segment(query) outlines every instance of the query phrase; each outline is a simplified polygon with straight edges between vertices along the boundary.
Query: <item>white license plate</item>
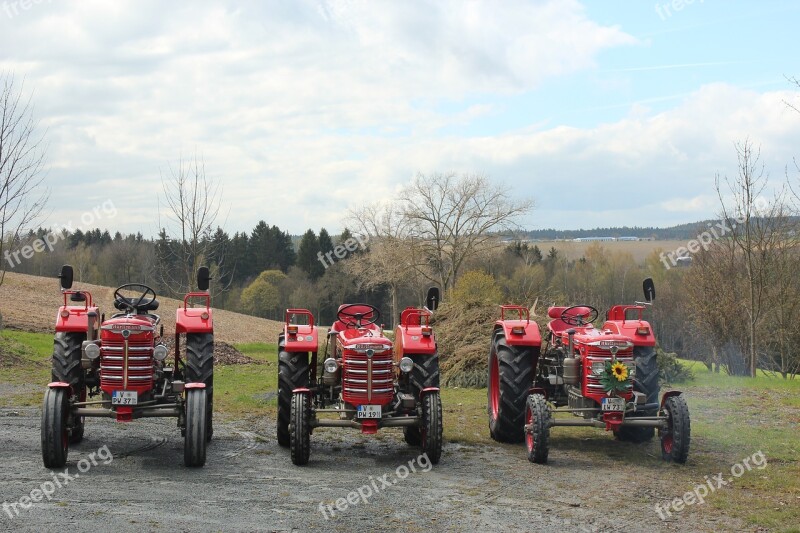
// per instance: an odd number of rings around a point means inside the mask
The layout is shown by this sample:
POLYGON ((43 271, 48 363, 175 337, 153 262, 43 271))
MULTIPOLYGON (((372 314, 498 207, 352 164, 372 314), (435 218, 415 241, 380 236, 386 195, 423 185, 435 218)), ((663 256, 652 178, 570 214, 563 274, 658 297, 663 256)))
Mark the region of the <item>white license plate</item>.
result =
POLYGON ((625 407, 625 400, 622 398, 615 397, 613 398, 603 398, 602 403, 602 411, 624 411, 625 407))
POLYGON ((357 411, 357 418, 364 419, 380 419, 382 415, 382 409, 380 405, 359 405, 357 411))
POLYGON ((112 397, 112 405, 138 405, 138 391, 122 391, 118 390, 113 392, 112 397))

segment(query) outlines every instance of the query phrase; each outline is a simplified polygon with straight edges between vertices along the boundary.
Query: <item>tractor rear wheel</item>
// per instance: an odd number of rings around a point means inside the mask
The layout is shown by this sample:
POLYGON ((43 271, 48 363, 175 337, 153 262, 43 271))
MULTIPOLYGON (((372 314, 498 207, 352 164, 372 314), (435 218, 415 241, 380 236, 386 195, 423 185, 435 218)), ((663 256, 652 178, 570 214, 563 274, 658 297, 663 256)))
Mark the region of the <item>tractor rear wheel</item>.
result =
POLYGON ((427 455, 432 464, 438 464, 441 456, 443 441, 442 405, 439 391, 432 391, 425 394, 422 400, 423 422, 421 430, 421 444, 423 452, 427 455))
MULTIPOLYGON (((84 379, 84 372, 81 365, 82 344, 86 337, 86 333, 68 332, 57 332, 54 338, 54 348, 52 358, 52 366, 51 377, 53 382, 64 382, 69 384, 73 395, 80 401, 86 401, 86 389, 84 379)), ((69 428, 69 443, 78 443, 82 440, 84 435, 85 421, 84 417, 76 417, 71 428, 69 428)))
MULTIPOLYGON (((633 384, 634 390, 645 395, 647 404, 658 404, 660 390, 658 378, 658 369, 655 348, 651 347, 637 346, 634 350, 634 359, 636 374, 633 384)), ((622 426, 615 434, 619 440, 637 443, 651 441, 655 434, 655 428, 648 427, 622 426)), ((646 410, 638 412, 638 416, 654 416, 657 410, 646 410)))
POLYGON ((207 421, 207 411, 208 401, 207 394, 205 389, 188 389, 186 397, 186 421, 184 451, 184 464, 188 467, 200 467, 204 465, 206 461, 207 429, 206 425, 207 421))
POLYGON ((434 387, 438 388, 440 385, 440 373, 438 352, 430 355, 422 354, 410 354, 406 356, 413 360, 414 365, 409 375, 409 382, 412 393, 418 401, 421 393, 424 389, 434 387))
POLYGON ((684 398, 681 395, 669 397, 664 404, 664 409, 668 418, 668 429, 661 433, 662 458, 667 461, 681 463, 685 463, 688 456, 690 441, 690 417, 688 407, 684 398))
POLYGON ((187 383, 198 382, 205 384, 208 404, 206 410, 206 419, 207 441, 211 440, 213 433, 213 373, 214 335, 209 333, 188 333, 186 337, 186 364, 185 371, 187 383))
POLYGON ((420 446, 422 439, 420 431, 418 427, 409 426, 403 428, 404 438, 405 442, 411 446, 420 446))
POLYGON ((310 419, 311 415, 310 400, 308 393, 295 393, 292 397, 290 417, 291 421, 289 428, 290 432, 290 441, 291 457, 293 464, 301 466, 307 464, 310 456, 310 419))
POLYGON ((281 350, 279 355, 278 398, 277 433, 277 439, 280 446, 286 447, 290 446, 290 437, 289 428, 293 389, 309 386, 309 358, 307 352, 287 352, 283 350, 283 345, 281 341, 281 350))
POLYGON ((489 425, 491 437, 498 442, 515 443, 522 441, 526 398, 533 381, 533 363, 534 355, 531 349, 523 347, 509 347, 506 343, 504 334, 500 331, 495 334, 490 350, 488 363, 489 369, 488 400, 489 425))
POLYGON ((67 423, 69 405, 68 392, 66 388, 48 388, 45 393, 42 412, 41 427, 41 447, 44 466, 51 469, 62 468, 65 464, 67 459, 69 443, 69 437, 67 423))
POLYGON ((533 394, 528 397, 526 404, 525 417, 525 439, 529 461, 538 464, 546 464, 549 451, 549 433, 551 420, 552 416, 550 408, 547 404, 543 395, 539 394, 533 394))

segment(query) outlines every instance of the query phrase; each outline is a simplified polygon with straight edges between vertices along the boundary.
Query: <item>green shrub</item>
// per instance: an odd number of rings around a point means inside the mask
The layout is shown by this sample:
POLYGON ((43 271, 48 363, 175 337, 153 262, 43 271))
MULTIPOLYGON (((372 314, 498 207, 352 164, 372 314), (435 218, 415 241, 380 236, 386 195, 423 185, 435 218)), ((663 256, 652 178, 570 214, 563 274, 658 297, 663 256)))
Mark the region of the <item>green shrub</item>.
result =
POLYGON ((694 375, 690 368, 678 361, 677 354, 666 352, 657 346, 657 362, 659 370, 659 383, 664 384, 684 383, 694 380, 694 375))
POLYGON ((475 270, 467 272, 460 278, 456 284, 452 297, 454 301, 462 304, 469 308, 483 305, 500 303, 503 297, 500 289, 494 277, 487 273, 482 271, 475 270))

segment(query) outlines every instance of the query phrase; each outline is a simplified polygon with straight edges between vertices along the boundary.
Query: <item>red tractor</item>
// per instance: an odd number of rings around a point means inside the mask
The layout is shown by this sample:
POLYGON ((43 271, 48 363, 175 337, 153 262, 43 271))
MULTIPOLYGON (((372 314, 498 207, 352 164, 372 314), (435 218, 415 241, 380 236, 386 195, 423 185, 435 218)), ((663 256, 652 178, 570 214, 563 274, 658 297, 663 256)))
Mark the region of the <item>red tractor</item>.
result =
POLYGON ((318 357, 318 338, 319 330, 310 311, 303 309, 287 309, 283 334, 279 336, 279 375, 277 437, 280 445, 290 447, 292 462, 296 465, 308 464, 310 449, 310 435, 315 427, 341 427, 358 429, 364 434, 375 434, 381 427, 402 427, 407 444, 421 447, 433 464, 439 463, 442 447, 442 410, 439 387, 439 365, 436 340, 429 322, 439 300, 438 288, 429 290, 426 308, 406 308, 402 313, 393 342, 384 335, 379 309, 367 304, 344 304, 338 310, 337 319, 327 333, 323 357, 318 357))
POLYGON ((548 308, 550 319, 543 343, 538 325, 530 320, 528 310, 519 306, 502 306, 501 319, 495 323, 489 355, 488 407, 490 432, 493 439, 502 442, 526 442, 530 462, 545 463, 548 457, 550 427, 555 426, 592 426, 611 431, 621 440, 643 442, 651 440, 658 428, 661 440, 662 458, 683 464, 688 456, 690 437, 690 421, 688 407, 680 391, 667 391, 659 401, 658 369, 655 352, 656 341, 650 324, 643 319, 643 310, 656 298, 652 279, 644 281, 645 301, 632 305, 615 305, 608 311, 602 328, 598 329, 591 324, 600 316, 598 310, 588 305, 548 308), (553 417, 559 413, 571 413, 573 417, 553 417))
POLYGON ((122 285, 114 291, 114 307, 119 311, 107 320, 99 312, 89 291, 72 290, 73 268, 65 264, 60 275, 64 304, 58 311, 52 361, 52 380, 45 393, 42 415, 41 442, 44 465, 48 468, 62 468, 66 463, 69 444, 80 442, 84 435, 86 417, 108 417, 122 423, 141 417, 176 417, 184 439, 184 462, 186 466, 203 466, 206 459, 206 443, 212 438, 213 384, 213 323, 208 290, 210 277, 208 267, 198 269, 198 292, 190 292, 184 299, 184 305, 177 310, 174 361, 166 361, 168 353, 160 317, 153 313, 159 306, 154 289, 137 283, 122 285), (186 334, 186 358, 181 357, 180 334, 186 334), (189 307, 190 300, 205 300, 202 307, 189 307))

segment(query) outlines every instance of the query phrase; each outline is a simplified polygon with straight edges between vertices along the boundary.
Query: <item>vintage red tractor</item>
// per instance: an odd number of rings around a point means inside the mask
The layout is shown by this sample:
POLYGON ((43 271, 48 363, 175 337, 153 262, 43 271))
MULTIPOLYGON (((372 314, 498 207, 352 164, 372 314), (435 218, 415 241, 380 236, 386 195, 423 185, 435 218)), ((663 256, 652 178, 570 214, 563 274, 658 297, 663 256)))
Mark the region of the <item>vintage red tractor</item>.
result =
POLYGON ((208 289, 210 277, 208 267, 198 269, 198 292, 190 292, 184 299, 184 305, 177 310, 174 361, 167 361, 168 353, 160 317, 153 313, 160 307, 154 289, 137 283, 122 285, 114 291, 114 307, 120 311, 107 320, 99 312, 90 292, 72 289, 73 268, 65 264, 60 275, 64 303, 58 311, 52 361, 52 381, 45 392, 41 428, 41 443, 44 465, 48 468, 62 468, 67 460, 69 444, 80 442, 85 434, 85 417, 108 417, 120 422, 128 422, 141 417, 176 417, 184 439, 184 462, 186 466, 203 466, 206 459, 206 444, 212 437, 213 387, 213 322, 208 289), (180 334, 186 334, 186 357, 181 357, 180 334), (189 302, 202 300, 204 305, 192 308, 189 302))
POLYGON ((442 409, 439 388, 439 365, 436 340, 429 322, 439 300, 438 288, 429 290, 426 308, 406 308, 402 313, 393 342, 384 335, 379 310, 369 304, 344 304, 338 310, 337 319, 327 333, 322 357, 317 356, 319 330, 310 311, 303 309, 287 309, 283 333, 279 337, 279 378, 277 434, 279 445, 290 447, 292 462, 297 465, 307 465, 310 453, 310 435, 315 427, 339 427, 359 429, 363 434, 373 434, 384 427, 402 427, 408 445, 420 446, 434 464, 439 463, 442 447, 442 409))
POLYGON ((630 305, 615 305, 608 311, 603 325, 599 330, 591 324, 600 316, 598 310, 588 305, 548 308, 550 319, 543 343, 538 325, 530 320, 528 309, 518 306, 502 306, 501 319, 495 323, 489 355, 488 413, 491 437, 500 442, 526 442, 529 461, 545 464, 548 457, 550 428, 554 426, 592 426, 611 431, 621 440, 643 442, 651 440, 657 428, 661 437, 662 458, 683 464, 688 456, 690 437, 690 419, 687 405, 680 391, 668 391, 659 399, 658 370, 655 353, 656 340, 650 324, 643 319, 643 312, 656 296, 652 279, 644 281, 645 301, 630 305), (554 417, 561 413, 571 413, 573 417, 554 417))

